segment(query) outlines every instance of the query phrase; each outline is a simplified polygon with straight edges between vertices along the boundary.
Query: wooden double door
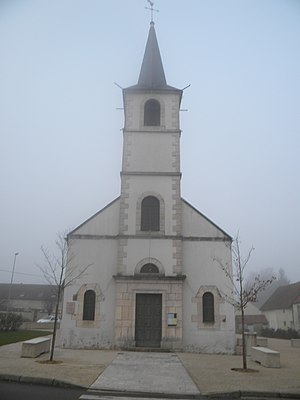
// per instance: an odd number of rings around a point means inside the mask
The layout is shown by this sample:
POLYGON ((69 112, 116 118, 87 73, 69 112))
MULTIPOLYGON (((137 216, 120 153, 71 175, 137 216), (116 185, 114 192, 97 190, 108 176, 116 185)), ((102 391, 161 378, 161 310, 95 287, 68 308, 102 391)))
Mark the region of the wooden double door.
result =
POLYGON ((135 341, 137 347, 144 347, 159 348, 160 346, 162 335, 162 294, 146 294, 136 294, 136 306, 135 329, 135 341))

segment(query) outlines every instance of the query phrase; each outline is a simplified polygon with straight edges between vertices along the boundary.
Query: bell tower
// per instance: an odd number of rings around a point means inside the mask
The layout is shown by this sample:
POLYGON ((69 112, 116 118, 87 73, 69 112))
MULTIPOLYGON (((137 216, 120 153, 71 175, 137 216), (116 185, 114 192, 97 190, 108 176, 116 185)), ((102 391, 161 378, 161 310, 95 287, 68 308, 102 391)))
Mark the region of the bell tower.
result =
MULTIPOLYGON (((183 271, 179 257, 180 251, 178 238, 181 234, 180 157, 180 140, 179 113, 182 91, 167 85, 153 22, 151 22, 147 43, 139 77, 137 84, 123 90, 123 95, 125 118, 122 167, 121 176, 120 233, 122 238, 120 241, 118 273, 125 274, 132 274, 132 267, 127 263, 128 251, 128 237, 135 235, 148 239, 152 237, 168 237, 173 239, 173 249, 176 254, 168 268, 168 274, 179 274, 183 271), (146 202, 145 208, 155 207, 155 198, 158 203, 158 220, 156 224, 152 221, 153 226, 146 227, 143 223, 144 219, 142 209, 143 201, 146 202)), ((149 218, 155 218, 149 210, 149 218)))
POLYGON ((123 96, 125 120, 123 132, 123 150, 119 220, 119 237, 117 275, 115 275, 116 289, 115 343, 121 346, 130 346, 181 348, 182 342, 182 290, 184 278, 182 260, 182 223, 180 182, 181 178, 180 165, 180 140, 179 113, 182 91, 167 84, 153 22, 151 21, 147 42, 137 85, 123 89, 123 96), (170 327, 166 321, 173 319, 169 316, 173 314, 175 323, 170 327), (149 320, 144 320, 148 314, 149 320))

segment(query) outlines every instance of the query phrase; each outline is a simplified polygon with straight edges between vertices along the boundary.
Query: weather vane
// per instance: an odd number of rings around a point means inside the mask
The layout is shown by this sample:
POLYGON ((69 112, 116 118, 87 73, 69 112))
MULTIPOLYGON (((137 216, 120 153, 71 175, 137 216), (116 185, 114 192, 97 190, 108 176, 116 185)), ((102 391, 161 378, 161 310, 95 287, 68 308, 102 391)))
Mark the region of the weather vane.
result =
POLYGON ((153 6, 154 6, 154 2, 153 2, 149 0, 146 1, 150 4, 150 7, 146 7, 144 8, 151 11, 151 22, 153 22, 153 11, 158 12, 160 11, 158 9, 154 9, 153 6))

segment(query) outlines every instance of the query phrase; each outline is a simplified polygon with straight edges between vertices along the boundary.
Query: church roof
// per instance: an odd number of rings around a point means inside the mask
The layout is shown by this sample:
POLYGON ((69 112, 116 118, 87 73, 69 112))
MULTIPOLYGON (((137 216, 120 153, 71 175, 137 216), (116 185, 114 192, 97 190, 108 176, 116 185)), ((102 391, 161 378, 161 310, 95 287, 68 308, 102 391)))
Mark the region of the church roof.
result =
POLYGON ((171 90, 180 90, 168 85, 166 80, 162 61, 159 48, 153 21, 150 23, 150 27, 147 41, 144 55, 140 72, 138 82, 137 84, 128 88, 129 89, 147 89, 154 90, 152 89, 171 90))

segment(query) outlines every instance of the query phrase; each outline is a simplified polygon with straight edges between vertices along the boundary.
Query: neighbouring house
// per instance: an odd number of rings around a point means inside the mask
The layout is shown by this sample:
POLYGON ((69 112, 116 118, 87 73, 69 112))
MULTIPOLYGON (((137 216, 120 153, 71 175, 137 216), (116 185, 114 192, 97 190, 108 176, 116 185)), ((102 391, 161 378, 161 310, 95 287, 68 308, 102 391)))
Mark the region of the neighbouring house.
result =
POLYGON ((269 323, 269 327, 275 330, 280 329, 286 330, 289 328, 294 329, 300 332, 300 281, 295 283, 291 284, 277 288, 274 292, 261 308, 261 310, 265 315, 269 323))
POLYGON ((50 285, 34 284, 12 284, 0 283, 0 312, 7 312, 7 306, 10 312, 21 314, 23 319, 29 321, 35 321, 44 316, 54 312, 56 303, 56 288, 50 285), (10 297, 9 306, 8 304, 8 300, 10 297))
MULTIPOLYGON (((255 333, 260 334, 261 330, 268 327, 268 321, 265 316, 258 308, 254 303, 248 303, 246 308, 245 309, 244 321, 245 325, 245 331, 251 333, 255 333)), ((240 312, 237 312, 236 315, 235 319, 236 323, 236 333, 241 333, 242 331, 242 323, 241 316, 240 312)))
MULTIPOLYGON (((235 322, 234 307, 224 300, 231 292, 230 282, 215 260, 220 259, 226 265, 231 266, 231 238, 227 233, 181 197, 180 141, 181 137, 180 120, 180 107, 183 90, 167 85, 153 21, 151 23, 143 60, 137 84, 123 90, 124 114, 123 153, 120 196, 68 234, 69 252, 75 255, 69 264, 67 273, 75 272, 82 266, 91 265, 84 275, 67 287, 64 292, 63 314, 60 329, 61 346, 70 348, 160 348, 213 353, 233 353, 235 346, 235 322)), ((196 168, 205 168, 200 159, 194 160, 196 168)))

